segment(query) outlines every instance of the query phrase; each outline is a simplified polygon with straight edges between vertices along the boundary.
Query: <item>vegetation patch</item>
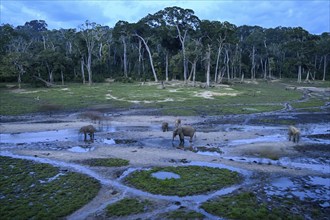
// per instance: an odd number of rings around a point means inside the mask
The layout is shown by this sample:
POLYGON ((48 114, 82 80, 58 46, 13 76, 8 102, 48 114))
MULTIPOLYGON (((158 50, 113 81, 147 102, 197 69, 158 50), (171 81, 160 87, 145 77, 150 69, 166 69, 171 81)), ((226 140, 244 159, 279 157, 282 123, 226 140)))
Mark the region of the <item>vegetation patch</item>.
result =
POLYGON ((80 160, 76 162, 91 166, 98 166, 111 167, 115 167, 128 166, 129 165, 129 161, 124 159, 116 158, 91 158, 93 159, 80 160))
POLYGON ((142 201, 134 198, 125 198, 113 204, 107 206, 106 209, 106 215, 109 217, 113 217, 126 216, 134 214, 142 213, 150 209, 152 205, 150 201, 146 200, 142 201))
POLYGON ((239 173, 225 169, 221 169, 208 167, 192 166, 181 166, 177 167, 158 167, 147 170, 137 171, 128 176, 125 180, 127 184, 142 190, 150 192, 154 194, 170 195, 187 196, 198 194, 206 193, 226 187, 231 185, 236 184, 242 181, 242 177, 239 173), (152 174, 160 171, 171 172, 179 175, 181 177, 177 179, 172 178, 158 179, 152 176, 152 174))
POLYGON ((100 188, 100 184, 97 180, 82 174, 70 172, 62 173, 57 168, 47 164, 41 164, 26 160, 16 159, 0 156, 0 207, 1 219, 58 219, 67 216, 87 203, 96 196, 100 188))
POLYGON ((200 146, 201 147, 196 147, 194 151, 197 152, 209 152, 221 154, 224 152, 219 148, 217 147, 212 147, 200 146))
POLYGON ((166 213, 160 216, 161 219, 173 219, 188 220, 192 219, 196 220, 200 220, 205 219, 205 216, 203 214, 193 211, 184 209, 181 209, 166 213))
POLYGON ((203 203, 201 207, 206 211, 212 214, 230 219, 239 219, 246 220, 265 219, 304 219, 302 215, 294 214, 289 209, 285 208, 276 208, 271 206, 271 204, 267 204, 263 202, 258 200, 257 196, 251 192, 244 192, 234 195, 227 195, 215 200, 203 203))
MULTIPOLYGON (((196 97, 195 93, 203 93, 220 94, 224 92, 224 89, 220 87, 213 87, 206 89, 189 86, 182 87, 183 83, 173 84, 169 83, 165 89, 159 89, 159 84, 142 85, 136 82, 132 83, 122 83, 118 82, 110 83, 96 83, 91 86, 71 83, 63 87, 41 88, 34 88, 23 85, 23 89, 19 90, 14 90, 0 85, 0 100, 1 102, 0 115, 13 115, 29 113, 44 110, 45 106, 47 111, 55 111, 54 107, 61 106, 61 110, 68 110, 86 108, 99 105, 106 106, 110 109, 120 109, 133 107, 158 109, 163 115, 201 115, 205 114, 209 115, 228 114, 246 114, 269 111, 273 111, 283 109, 283 103, 289 102, 293 103, 301 98, 303 92, 296 90, 285 90, 285 86, 280 82, 267 83, 260 81, 256 84, 234 84, 230 86, 229 94, 236 94, 236 96, 214 96, 210 99, 203 97, 196 97), (48 106, 50 102, 52 106, 48 106)), ((313 99, 307 102, 309 106, 321 106, 325 103, 317 99, 313 99)))
POLYGON ((307 101, 301 102, 296 102, 291 104, 292 107, 296 109, 300 109, 300 108, 304 109, 305 108, 309 108, 320 107, 325 105, 325 101, 315 98, 312 98, 307 101))

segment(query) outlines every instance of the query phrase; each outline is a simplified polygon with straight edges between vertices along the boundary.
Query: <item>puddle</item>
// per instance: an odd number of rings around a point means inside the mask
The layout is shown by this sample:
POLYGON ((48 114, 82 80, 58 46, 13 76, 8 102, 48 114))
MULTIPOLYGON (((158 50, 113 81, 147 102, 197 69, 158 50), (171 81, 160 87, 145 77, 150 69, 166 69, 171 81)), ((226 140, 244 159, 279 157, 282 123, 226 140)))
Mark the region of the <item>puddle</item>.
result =
POLYGON ((281 158, 278 160, 272 160, 267 158, 247 157, 226 157, 225 155, 224 159, 226 159, 234 161, 248 163, 252 163, 268 165, 274 165, 278 166, 295 168, 300 169, 307 169, 327 174, 330 172, 330 160, 325 160, 321 158, 319 159, 321 160, 309 158, 289 158, 285 157, 281 158))
POLYGON ((246 144, 260 143, 265 142, 282 142, 287 141, 287 137, 282 135, 283 134, 275 134, 273 135, 263 136, 255 138, 247 139, 241 139, 230 141, 228 142, 228 146, 234 146, 246 144))
POLYGON ((96 149, 94 148, 96 147, 86 147, 88 148, 84 147, 77 146, 70 148, 69 147, 68 151, 78 153, 85 153, 90 152, 96 149))
POLYGON ((152 176, 158 179, 164 180, 167 179, 177 179, 181 178, 180 175, 170 172, 160 171, 158 172, 152 173, 152 176))
POLYGON ((311 200, 319 203, 320 206, 324 208, 330 207, 329 200, 330 202, 330 178, 315 176, 308 176, 310 177, 298 178, 293 178, 283 177, 276 179, 272 182, 264 187, 266 194, 270 196, 277 196, 289 198, 297 197, 301 200, 311 200))
POLYGON ((77 130, 73 129, 65 129, 63 130, 53 130, 51 131, 33 132, 16 133, 10 134, 0 134, 0 142, 3 143, 9 143, 13 144, 26 143, 47 142, 58 141, 77 141, 81 138, 82 139, 83 137, 80 137, 77 130))
POLYGON ((116 143, 117 142, 113 139, 105 139, 104 138, 103 143, 110 145, 115 145, 116 143))

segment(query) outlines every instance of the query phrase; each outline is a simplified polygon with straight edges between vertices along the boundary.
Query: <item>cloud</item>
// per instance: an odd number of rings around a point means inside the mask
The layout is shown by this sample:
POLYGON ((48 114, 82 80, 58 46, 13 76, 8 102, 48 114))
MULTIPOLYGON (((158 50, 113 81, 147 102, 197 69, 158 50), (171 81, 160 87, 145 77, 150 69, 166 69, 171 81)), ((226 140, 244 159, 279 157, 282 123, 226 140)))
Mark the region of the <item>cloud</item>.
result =
POLYGON ((131 22, 136 22, 149 14, 153 14, 167 7, 178 6, 187 9, 192 9, 201 20, 212 20, 227 21, 238 26, 245 25, 256 25, 267 28, 282 26, 285 27, 295 27, 300 26, 312 33, 316 33, 329 32, 330 15, 330 1, 326 0, 313 0, 309 1, 293 0, 287 0, 283 1, 275 0, 271 1, 255 0, 250 1, 244 0, 235 1, 225 0, 121 0, 113 0, 109 1, 99 0, 61 0, 57 1, 53 0, 36 0, 32 1, 16 0, 2 0, 0 4, 1 10, 0 23, 8 23, 15 26, 20 25, 24 25, 25 22, 37 19, 45 20, 49 26, 49 29, 70 28, 76 28, 87 20, 112 27, 120 20, 131 22))

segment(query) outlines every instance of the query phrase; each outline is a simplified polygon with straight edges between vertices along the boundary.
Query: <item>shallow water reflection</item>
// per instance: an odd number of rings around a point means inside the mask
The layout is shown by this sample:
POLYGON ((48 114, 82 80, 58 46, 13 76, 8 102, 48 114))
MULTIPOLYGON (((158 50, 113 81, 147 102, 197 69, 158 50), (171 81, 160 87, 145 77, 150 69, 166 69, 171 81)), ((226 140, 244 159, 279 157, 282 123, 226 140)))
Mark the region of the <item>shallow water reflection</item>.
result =
POLYGON ((152 176, 158 179, 164 180, 167 179, 179 179, 180 177, 180 175, 170 172, 160 171, 158 172, 152 173, 152 176))
POLYGON ((79 139, 78 131, 75 129, 65 129, 61 130, 44 131, 40 132, 26 132, 20 133, 4 134, 0 134, 0 139, 1 143, 11 143, 15 144, 24 143, 48 142, 57 141, 78 141, 79 139))
POLYGON ((293 178, 283 177, 276 179, 268 185, 264 187, 265 192, 270 196, 279 196, 289 198, 297 197, 301 200, 306 200, 310 199, 310 200, 318 202, 321 207, 330 207, 329 201, 330 201, 330 177, 308 176, 310 177, 298 178, 293 178))
POLYGON ((68 151, 78 153, 85 153, 95 150, 95 147, 86 147, 74 146, 76 147, 69 148, 68 151))

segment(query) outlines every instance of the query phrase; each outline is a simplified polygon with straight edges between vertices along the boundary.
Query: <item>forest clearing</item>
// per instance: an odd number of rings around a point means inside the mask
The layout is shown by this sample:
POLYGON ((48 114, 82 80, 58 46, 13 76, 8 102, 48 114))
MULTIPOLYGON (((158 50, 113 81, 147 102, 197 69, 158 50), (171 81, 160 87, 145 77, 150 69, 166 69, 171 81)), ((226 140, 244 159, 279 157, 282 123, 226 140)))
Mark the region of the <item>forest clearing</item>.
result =
POLYGON ((2 178, 0 202, 3 219, 10 219, 18 215, 24 218, 107 219, 248 219, 282 218, 305 219, 328 219, 330 211, 329 196, 330 137, 329 122, 329 82, 299 83, 287 79, 270 81, 258 80, 216 85, 205 88, 199 81, 195 86, 176 80, 162 83, 148 82, 120 83, 116 82, 91 84, 91 86, 72 84, 47 88, 23 86, 19 89, 6 84, 1 84, 1 122, 0 147, 2 178), (193 126, 197 133, 190 143, 186 136, 184 144, 179 144, 179 138, 172 139, 175 122, 179 117, 183 126, 193 126), (94 141, 84 141, 84 135, 79 133, 79 128, 91 124, 97 129, 94 141), (295 125, 301 132, 300 142, 296 143, 288 140, 288 125, 295 125), (162 132, 162 122, 168 122, 169 131, 162 132))
POLYGON ((33 1, 13 0, 1 1, 0 54, 0 220, 25 219, 66 219, 70 220, 137 219, 314 219, 330 220, 330 65, 329 1, 152 1, 33 1))

